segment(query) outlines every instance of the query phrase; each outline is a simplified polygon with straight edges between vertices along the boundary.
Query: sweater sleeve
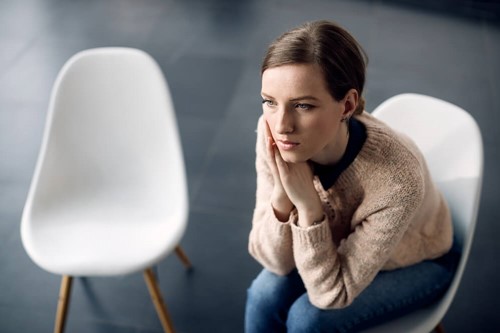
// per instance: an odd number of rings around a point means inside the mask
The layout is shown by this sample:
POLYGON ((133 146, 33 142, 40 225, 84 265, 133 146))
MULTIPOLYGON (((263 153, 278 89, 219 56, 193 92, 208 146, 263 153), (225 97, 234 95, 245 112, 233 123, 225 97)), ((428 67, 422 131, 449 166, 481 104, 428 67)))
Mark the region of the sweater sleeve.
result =
POLYGON ((256 195, 256 205, 254 211, 249 239, 249 252, 258 262, 268 270, 279 275, 285 275, 292 271, 295 267, 292 245, 292 234, 290 225, 296 221, 297 215, 295 209, 290 215, 289 221, 285 222, 280 222, 276 217, 272 206, 270 202, 270 198, 273 188, 273 178, 270 170, 265 158, 265 130, 262 116, 259 120, 257 132, 256 157, 257 188, 256 195))
POLYGON ((392 191, 376 201, 364 214, 362 222, 358 224, 348 237, 342 240, 337 248, 332 239, 332 232, 328 224, 324 223, 307 228, 302 228, 296 225, 292 225, 294 258, 299 272, 306 287, 311 303, 322 309, 342 308, 348 306, 371 282, 384 265, 410 225, 413 215, 420 205, 423 199, 423 189, 421 176, 415 171, 412 179, 404 178, 405 186, 396 186, 390 185, 392 191))

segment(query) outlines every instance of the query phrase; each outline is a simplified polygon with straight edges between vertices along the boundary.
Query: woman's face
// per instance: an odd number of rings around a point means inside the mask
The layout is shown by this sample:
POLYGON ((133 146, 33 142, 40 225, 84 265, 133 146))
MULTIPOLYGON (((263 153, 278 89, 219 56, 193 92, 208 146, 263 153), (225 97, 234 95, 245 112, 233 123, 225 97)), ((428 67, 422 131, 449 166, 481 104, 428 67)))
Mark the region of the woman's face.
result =
POLYGON ((349 93, 342 101, 336 101, 328 91, 321 68, 314 64, 292 64, 270 68, 264 71, 262 78, 263 113, 276 144, 283 158, 287 162, 296 163, 310 160, 322 164, 334 164, 343 156, 347 142, 347 128, 341 119, 346 116, 346 103, 349 93))

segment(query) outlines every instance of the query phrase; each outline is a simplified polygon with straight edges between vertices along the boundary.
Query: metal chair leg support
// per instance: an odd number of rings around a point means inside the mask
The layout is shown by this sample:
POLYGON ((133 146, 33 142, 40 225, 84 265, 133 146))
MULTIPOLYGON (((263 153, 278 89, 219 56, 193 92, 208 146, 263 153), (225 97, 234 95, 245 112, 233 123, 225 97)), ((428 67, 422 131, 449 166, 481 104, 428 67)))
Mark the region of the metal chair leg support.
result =
POLYGON ((176 245, 175 251, 177 255, 183 264, 189 269, 192 267, 191 263, 189 259, 185 253, 180 246, 179 244, 177 247, 176 245))
POLYGON ((69 300, 71 291, 72 281, 73 277, 64 275, 62 279, 59 296, 58 303, 54 333, 63 333, 66 321, 67 312, 69 304, 69 300))
POLYGON ((435 327, 434 331, 437 333, 446 333, 444 327, 442 323, 441 322, 435 327))
POLYGON ((144 270, 144 277, 154 304, 158 315, 164 330, 167 333, 174 333, 173 325, 168 313, 166 306, 161 295, 161 293, 156 281, 154 274, 151 268, 144 270))

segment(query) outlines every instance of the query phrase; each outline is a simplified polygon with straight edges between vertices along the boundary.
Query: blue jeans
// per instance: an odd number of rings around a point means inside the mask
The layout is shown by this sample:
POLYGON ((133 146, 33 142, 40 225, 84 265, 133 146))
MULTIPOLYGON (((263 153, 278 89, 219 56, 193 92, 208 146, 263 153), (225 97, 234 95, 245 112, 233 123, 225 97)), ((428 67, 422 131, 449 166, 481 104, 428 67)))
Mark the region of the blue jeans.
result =
POLYGON ((275 333, 286 332, 293 333, 330 332, 354 332, 365 329, 433 303, 443 295, 451 282, 461 254, 455 248, 439 259, 426 261, 401 269, 380 272, 372 282, 348 307, 340 309, 324 310, 317 308, 311 304, 300 276, 296 270, 285 276, 279 276, 264 269, 253 282, 248 291, 245 315, 245 333, 275 333))

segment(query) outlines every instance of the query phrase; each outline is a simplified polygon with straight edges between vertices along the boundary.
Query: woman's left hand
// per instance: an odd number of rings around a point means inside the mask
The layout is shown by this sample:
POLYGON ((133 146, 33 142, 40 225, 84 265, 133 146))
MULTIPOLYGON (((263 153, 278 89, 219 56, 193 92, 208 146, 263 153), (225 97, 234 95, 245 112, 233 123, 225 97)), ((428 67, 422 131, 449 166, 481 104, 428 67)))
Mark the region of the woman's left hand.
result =
POLYGON ((297 209, 299 217, 299 225, 304 227, 312 225, 316 221, 322 220, 323 216, 323 211, 321 202, 317 193, 314 187, 313 178, 313 171, 311 166, 308 162, 290 163, 284 161, 277 147, 275 147, 274 155, 281 182, 290 200, 297 209))

